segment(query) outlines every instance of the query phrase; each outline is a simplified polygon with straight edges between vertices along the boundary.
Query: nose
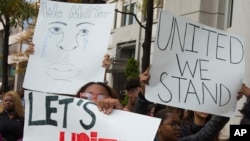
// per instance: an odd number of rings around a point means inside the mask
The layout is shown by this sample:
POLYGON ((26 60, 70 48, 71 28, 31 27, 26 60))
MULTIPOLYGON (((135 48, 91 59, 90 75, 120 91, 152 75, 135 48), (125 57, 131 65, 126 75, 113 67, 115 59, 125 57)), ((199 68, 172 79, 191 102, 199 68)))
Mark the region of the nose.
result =
POLYGON ((177 125, 174 127, 178 130, 181 130, 182 126, 181 128, 181 125, 177 125))
POLYGON ((61 45, 59 45, 59 48, 64 51, 68 51, 69 52, 77 48, 77 46, 69 47, 61 45))
POLYGON ((68 37, 66 42, 64 38, 61 42, 58 43, 58 48, 64 51, 69 52, 77 48, 78 46, 76 39, 77 38, 72 38, 71 36, 71 40, 68 40, 69 39, 68 37), (68 42, 70 41, 70 43, 68 42))

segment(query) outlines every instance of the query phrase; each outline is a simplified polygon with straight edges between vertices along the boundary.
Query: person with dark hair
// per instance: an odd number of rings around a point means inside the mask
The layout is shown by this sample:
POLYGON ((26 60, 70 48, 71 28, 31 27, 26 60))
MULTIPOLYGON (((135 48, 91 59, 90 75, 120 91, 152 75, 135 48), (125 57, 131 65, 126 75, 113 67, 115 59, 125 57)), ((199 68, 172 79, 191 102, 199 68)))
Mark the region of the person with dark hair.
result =
POLYGON ((243 116, 240 122, 240 125, 250 125, 250 100, 248 99, 241 110, 240 111, 240 112, 243 116))
POLYGON ((181 119, 180 119, 178 114, 172 110, 166 109, 165 108, 160 110, 155 113, 154 117, 162 119, 161 120, 161 121, 154 141, 176 141, 180 138, 181 134, 181 119))
POLYGON ((80 88, 76 94, 76 97, 90 100, 97 104, 99 110, 106 114, 110 114, 111 113, 113 109, 118 109, 122 110, 123 108, 123 106, 121 104, 118 96, 114 89, 109 86, 103 82, 89 82, 80 88))
POLYGON ((244 84, 243 84, 239 93, 240 96, 243 96, 244 95, 247 99, 243 106, 241 110, 239 110, 240 112, 243 116, 240 122, 241 125, 250 125, 250 88, 248 87, 244 84))
MULTIPOLYGON (((161 122, 158 132, 157 131, 156 141, 167 141, 165 140, 172 141, 191 141, 196 140, 209 141, 215 138, 221 130, 229 120, 229 118, 227 117, 217 116, 213 116, 199 131, 194 134, 181 137, 181 131, 179 128, 184 126, 181 123, 181 116, 171 107, 163 105, 159 105, 159 111, 157 105, 155 108, 155 117, 162 118, 163 122, 161 122), (162 110, 165 110, 166 114, 164 115, 167 117, 163 118, 158 116, 158 112, 162 112, 162 110), (175 130, 176 131, 171 131, 171 130, 175 130), (171 115, 170 113, 169 111, 171 111, 171 115)), ((149 104, 148 103, 143 94, 142 94, 138 96, 138 99, 136 103, 135 109, 137 113, 141 113, 145 114, 145 110, 142 108, 149 104)), ((140 79, 142 83, 141 86, 148 84, 149 79, 150 77, 149 70, 148 68, 145 72, 140 75, 140 79)), ((142 91, 144 92, 144 88, 142 91)))
POLYGON ((216 137, 219 132, 229 120, 230 119, 226 117, 214 116, 206 123, 204 127, 194 134, 183 137, 181 137, 181 131, 182 127, 181 120, 179 116, 175 111, 164 108, 160 110, 155 113, 154 117, 162 119, 156 135, 155 140, 156 141, 209 141, 215 137, 216 137))
MULTIPOLYGON (((211 119, 212 115, 207 113, 197 111, 187 110, 186 110, 183 117, 182 122, 182 127, 183 125, 182 132, 182 137, 185 136, 191 135, 196 133, 205 126, 206 123, 211 119)), ((214 138, 209 141, 218 141, 219 139, 219 132, 214 138)))
POLYGON ((123 110, 133 112, 134 106, 138 95, 141 91, 140 81, 138 77, 134 78, 131 78, 127 80, 125 84, 125 88, 127 93, 126 93, 128 97, 128 103, 124 106, 123 110))
POLYGON ((160 110, 163 109, 167 109, 171 110, 175 112, 179 115, 180 119, 182 119, 184 114, 184 112, 185 110, 181 108, 171 106, 159 104, 157 104, 159 103, 155 104, 155 109, 154 114, 160 110))

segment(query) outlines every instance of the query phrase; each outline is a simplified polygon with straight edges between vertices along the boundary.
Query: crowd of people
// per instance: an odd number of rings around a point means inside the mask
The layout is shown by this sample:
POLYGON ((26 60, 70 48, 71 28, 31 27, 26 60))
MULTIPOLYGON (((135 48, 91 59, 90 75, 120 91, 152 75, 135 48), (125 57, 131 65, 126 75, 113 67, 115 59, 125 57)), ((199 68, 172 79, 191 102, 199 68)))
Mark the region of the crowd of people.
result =
MULTIPOLYGON (((155 117, 161 119, 161 121, 157 132, 155 136, 155 141, 191 141, 195 140, 210 141, 216 141, 220 139, 218 137, 221 130, 229 120, 229 118, 197 111, 193 111, 179 108, 155 103, 149 101, 144 97, 145 89, 145 85, 148 85, 149 79, 150 79, 149 68, 137 78, 127 80, 125 87, 129 98, 127 104, 123 106, 115 90, 105 82, 90 82, 81 87, 76 93, 76 97, 90 100, 95 103, 100 111, 106 114, 111 114, 114 109, 122 110, 155 117)), ((21 141, 23 137, 24 123, 24 109, 25 104, 23 100, 23 88, 19 91, 9 91, 3 94, 1 98, 0 109, 0 141, 21 141)), ((248 99, 243 107, 240 111, 244 115, 240 124, 250 124, 250 103, 248 99)), ((250 89, 244 83, 238 94, 237 98, 246 97, 250 97, 250 89)), ((107 67, 109 63, 109 57, 105 56, 103 62, 103 67, 107 67)))

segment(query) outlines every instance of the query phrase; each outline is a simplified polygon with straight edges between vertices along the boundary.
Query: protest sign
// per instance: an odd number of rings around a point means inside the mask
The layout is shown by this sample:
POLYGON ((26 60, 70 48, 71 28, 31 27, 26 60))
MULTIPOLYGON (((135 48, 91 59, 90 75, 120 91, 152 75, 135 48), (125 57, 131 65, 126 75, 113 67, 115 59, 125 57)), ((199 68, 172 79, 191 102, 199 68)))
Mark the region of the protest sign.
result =
POLYGON ((231 34, 181 17, 162 10, 159 16, 157 35, 153 49, 152 60, 152 65, 150 71, 150 79, 149 84, 146 88, 146 93, 145 95, 148 100, 166 105, 192 110, 201 111, 213 114, 231 117, 235 115, 237 101, 236 97, 241 86, 244 72, 244 45, 243 40, 240 36, 231 34))
POLYGON ((69 3, 49 1, 41 1, 40 6, 39 13, 34 34, 33 41, 35 45, 34 54, 30 56, 24 81, 23 87, 27 89, 45 92, 67 94, 75 94, 78 89, 87 82, 92 81, 104 81, 104 74, 105 70, 102 66, 102 61, 107 50, 111 28, 112 26, 114 14, 114 4, 89 4, 69 3))
POLYGON ((25 116, 24 141, 94 141, 153 141, 157 130, 160 123, 160 119, 148 116, 137 114, 130 112, 118 110, 114 110, 111 115, 107 115, 99 111, 97 107, 93 102, 83 99, 61 95, 47 94, 42 94, 38 92, 32 91, 25 91, 25 116))

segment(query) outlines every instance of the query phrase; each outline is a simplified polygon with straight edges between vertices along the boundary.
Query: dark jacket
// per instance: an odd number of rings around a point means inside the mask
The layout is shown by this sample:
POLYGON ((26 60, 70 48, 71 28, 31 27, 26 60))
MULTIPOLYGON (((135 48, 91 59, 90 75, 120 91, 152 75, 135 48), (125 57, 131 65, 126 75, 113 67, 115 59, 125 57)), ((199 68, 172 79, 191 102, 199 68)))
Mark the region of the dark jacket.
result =
POLYGON ((191 135, 180 138, 178 141, 209 141, 217 136, 220 131, 225 125, 229 120, 229 118, 227 117, 217 116, 213 116, 205 125, 204 127, 199 130, 196 134, 191 135))
POLYGON ((150 103, 152 102, 147 101, 142 93, 139 93, 137 98, 136 101, 133 112, 140 114, 146 115, 148 110, 148 106, 153 103, 150 103))
MULTIPOLYGON (((196 134, 191 135, 180 138, 178 141, 209 141, 217 136, 220 131, 225 125, 229 120, 229 118, 227 117, 217 116, 213 116, 205 125, 204 127, 199 130, 196 134)), ((141 114, 142 114, 146 115, 147 111, 147 107, 150 103, 150 102, 146 100, 144 96, 141 94, 139 94, 134 108, 134 112, 141 114)), ((155 140, 157 141, 157 139, 155 140)))
POLYGON ((21 138, 23 137, 24 123, 24 118, 19 118, 21 117, 16 116, 12 119, 9 118, 6 112, 0 114, 0 130, 1 136, 7 140, 8 141, 16 141, 21 138))

